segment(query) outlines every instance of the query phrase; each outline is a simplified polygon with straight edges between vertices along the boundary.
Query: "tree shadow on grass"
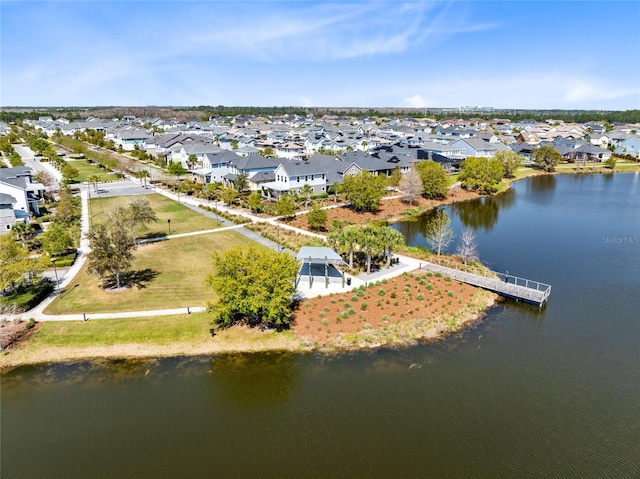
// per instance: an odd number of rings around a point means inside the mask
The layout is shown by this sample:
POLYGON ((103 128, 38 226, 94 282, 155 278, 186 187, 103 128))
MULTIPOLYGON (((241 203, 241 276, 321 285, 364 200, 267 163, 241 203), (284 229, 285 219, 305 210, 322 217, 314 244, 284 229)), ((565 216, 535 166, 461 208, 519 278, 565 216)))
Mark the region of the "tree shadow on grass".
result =
POLYGON ((159 272, 148 268, 147 269, 141 270, 130 271, 122 275, 122 283, 130 287, 137 287, 137 289, 142 289, 146 288, 148 284, 152 281, 158 276, 159 272))

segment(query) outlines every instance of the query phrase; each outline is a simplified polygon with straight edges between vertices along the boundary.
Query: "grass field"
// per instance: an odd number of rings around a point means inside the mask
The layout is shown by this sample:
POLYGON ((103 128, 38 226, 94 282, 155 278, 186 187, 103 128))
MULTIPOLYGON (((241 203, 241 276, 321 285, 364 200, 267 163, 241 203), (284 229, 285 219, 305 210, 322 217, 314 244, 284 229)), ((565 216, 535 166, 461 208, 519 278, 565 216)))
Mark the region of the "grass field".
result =
POLYGON ((206 312, 147 318, 135 318, 80 321, 42 322, 32 336, 18 347, 11 350, 11 354, 0 356, 0 369, 30 364, 101 358, 136 358, 236 352, 285 350, 299 350, 301 346, 293 331, 261 331, 257 328, 237 326, 218 331, 214 337, 210 336, 211 318, 206 312))
POLYGON ((96 166, 90 164, 85 160, 67 160, 68 164, 79 170, 79 175, 73 179, 78 182, 88 182, 91 176, 96 175, 100 178, 99 182, 109 182, 117 180, 115 176, 96 166))
MULTIPOLYGON (((144 195, 143 198, 149 201, 159 220, 157 223, 153 223, 148 226, 148 230, 142 233, 141 237, 150 236, 156 236, 159 234, 167 234, 169 229, 168 219, 170 220, 171 234, 177 234, 214 229, 219 226, 216 221, 206 217, 175 201, 158 194, 144 195)), ((111 210, 116 206, 124 206, 132 199, 138 197, 124 196, 117 196, 113 197, 91 198, 91 213, 97 223, 102 219, 101 213, 111 210)))
POLYGON ((34 346, 45 347, 84 347, 102 345, 137 343, 168 344, 174 342, 201 340, 209 338, 210 315, 206 313, 194 313, 190 315, 178 315, 143 318, 111 319, 107 320, 50 322, 43 323, 36 335, 32 339, 34 346))
POLYGON ((205 306, 207 302, 215 299, 213 293, 205 284, 206 276, 212 272, 212 252, 222 252, 233 246, 248 244, 251 240, 233 231, 218 232, 168 240, 140 246, 135 254, 136 258, 132 269, 134 273, 133 286, 122 292, 108 292, 101 288, 98 277, 89 274, 85 267, 76 278, 45 311, 46 314, 59 314, 136 311, 195 306, 205 306))

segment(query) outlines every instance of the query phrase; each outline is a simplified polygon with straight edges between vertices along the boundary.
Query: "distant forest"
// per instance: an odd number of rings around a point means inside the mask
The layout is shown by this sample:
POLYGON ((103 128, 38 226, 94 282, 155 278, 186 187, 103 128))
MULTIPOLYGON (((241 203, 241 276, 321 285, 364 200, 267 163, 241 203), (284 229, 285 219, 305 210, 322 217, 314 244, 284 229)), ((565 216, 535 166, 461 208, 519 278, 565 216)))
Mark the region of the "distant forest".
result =
POLYGON ((592 121, 614 123, 640 123, 640 110, 610 111, 566 110, 531 110, 513 109, 495 110, 491 112, 466 112, 450 109, 384 108, 352 108, 336 109, 315 107, 311 108, 293 107, 228 107, 219 105, 215 107, 209 106, 185 107, 104 107, 80 108, 76 107, 62 108, 4 108, 0 110, 0 121, 9 123, 29 119, 35 120, 42 116, 64 117, 71 121, 94 116, 105 118, 121 117, 127 115, 142 117, 176 118, 205 121, 212 117, 233 117, 241 115, 264 116, 277 116, 289 114, 306 115, 311 114, 318 118, 327 115, 338 117, 389 117, 434 118, 438 120, 449 118, 468 118, 488 120, 499 119, 506 119, 517 122, 527 119, 542 121, 550 119, 561 121, 583 123, 592 121))

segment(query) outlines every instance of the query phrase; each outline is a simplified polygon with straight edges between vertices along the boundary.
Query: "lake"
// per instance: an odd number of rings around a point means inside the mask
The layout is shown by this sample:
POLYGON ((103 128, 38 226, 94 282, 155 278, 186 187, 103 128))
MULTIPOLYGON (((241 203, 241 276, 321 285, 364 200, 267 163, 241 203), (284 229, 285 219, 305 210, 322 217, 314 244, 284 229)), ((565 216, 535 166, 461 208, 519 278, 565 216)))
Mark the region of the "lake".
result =
MULTIPOLYGON (((2 478, 325 477, 637 478, 640 472, 640 301, 640 174, 540 176, 519 181, 504 195, 446 207, 457 235, 465 225, 475 229, 482 261, 497 270, 551 284, 553 289, 547 306, 540 308, 507 301, 491 309, 479 324, 442 341, 404 349, 388 349, 340 354, 251 354, 131 361, 99 361, 24 367, 1 374, 1 474, 2 478)), ((395 225, 413 245, 425 244, 422 221, 395 225)))

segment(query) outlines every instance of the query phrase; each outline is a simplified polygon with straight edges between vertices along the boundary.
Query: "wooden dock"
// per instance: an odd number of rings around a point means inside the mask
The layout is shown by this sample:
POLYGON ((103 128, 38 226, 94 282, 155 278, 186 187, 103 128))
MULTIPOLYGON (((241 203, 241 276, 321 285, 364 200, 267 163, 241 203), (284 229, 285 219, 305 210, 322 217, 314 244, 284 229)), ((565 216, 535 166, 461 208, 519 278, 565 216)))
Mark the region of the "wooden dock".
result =
POLYGON ((488 271, 481 271, 480 269, 439 258, 435 258, 431 262, 423 263, 422 268, 428 271, 440 273, 462 282, 489 290, 506 297, 541 306, 547 301, 551 291, 550 285, 503 273, 488 271))

